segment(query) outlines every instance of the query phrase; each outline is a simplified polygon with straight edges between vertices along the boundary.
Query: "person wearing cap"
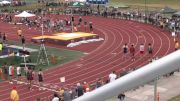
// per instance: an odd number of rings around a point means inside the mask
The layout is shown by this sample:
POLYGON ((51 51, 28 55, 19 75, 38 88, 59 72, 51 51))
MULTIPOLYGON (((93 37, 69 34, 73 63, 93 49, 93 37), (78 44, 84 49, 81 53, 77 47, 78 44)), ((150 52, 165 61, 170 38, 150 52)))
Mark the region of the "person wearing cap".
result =
POLYGON ((10 94, 10 97, 12 101, 19 101, 19 96, 15 86, 14 86, 10 94))

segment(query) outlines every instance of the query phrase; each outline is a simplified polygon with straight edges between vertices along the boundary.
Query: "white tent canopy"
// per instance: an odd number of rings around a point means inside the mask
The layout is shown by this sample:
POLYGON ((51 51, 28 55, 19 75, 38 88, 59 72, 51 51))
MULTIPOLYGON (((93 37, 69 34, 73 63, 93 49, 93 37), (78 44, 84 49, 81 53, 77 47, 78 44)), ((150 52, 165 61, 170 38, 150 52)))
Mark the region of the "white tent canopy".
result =
POLYGON ((9 1, 3 0, 5 1, 1 1, 0 4, 11 4, 11 2, 9 1))
POLYGON ((23 12, 17 15, 14 16, 17 17, 34 17, 35 15, 36 14, 32 14, 25 11, 23 11, 23 12))

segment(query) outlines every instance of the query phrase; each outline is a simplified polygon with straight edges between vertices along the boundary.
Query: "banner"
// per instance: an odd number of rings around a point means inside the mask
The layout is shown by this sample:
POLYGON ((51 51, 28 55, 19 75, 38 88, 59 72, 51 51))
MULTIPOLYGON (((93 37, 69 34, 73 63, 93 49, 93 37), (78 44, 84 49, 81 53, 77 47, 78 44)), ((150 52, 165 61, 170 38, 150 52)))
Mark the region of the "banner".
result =
POLYGON ((108 3, 108 0, 87 0, 88 3, 93 4, 104 4, 108 3))

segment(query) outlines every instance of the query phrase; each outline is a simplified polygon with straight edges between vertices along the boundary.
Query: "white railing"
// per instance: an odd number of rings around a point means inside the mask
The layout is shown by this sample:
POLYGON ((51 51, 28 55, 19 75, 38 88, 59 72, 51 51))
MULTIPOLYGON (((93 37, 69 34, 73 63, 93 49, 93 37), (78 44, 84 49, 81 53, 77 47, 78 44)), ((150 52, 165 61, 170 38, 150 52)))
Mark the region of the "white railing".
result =
POLYGON ((162 76, 166 74, 179 69, 180 67, 180 50, 177 51, 172 53, 166 56, 155 61, 154 62, 142 67, 139 69, 124 76, 111 83, 109 83, 97 89, 85 94, 82 96, 78 98, 73 100, 74 101, 104 101, 126 91, 130 90, 145 84, 153 80, 158 77, 162 76))

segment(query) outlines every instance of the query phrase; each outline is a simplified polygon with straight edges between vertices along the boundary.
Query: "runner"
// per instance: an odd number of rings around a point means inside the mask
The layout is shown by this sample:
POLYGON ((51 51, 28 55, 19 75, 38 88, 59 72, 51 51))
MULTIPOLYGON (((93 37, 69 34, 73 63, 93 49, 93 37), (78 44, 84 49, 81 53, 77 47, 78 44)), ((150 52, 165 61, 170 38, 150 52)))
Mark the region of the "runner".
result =
POLYGON ((32 90, 32 86, 33 76, 33 71, 30 67, 29 69, 28 67, 27 78, 29 85, 29 89, 32 90))
POLYGON ((9 74, 9 83, 12 84, 13 84, 12 79, 14 76, 14 68, 12 64, 9 66, 9 72, 8 70, 9 74))
POLYGON ((43 79, 43 74, 42 69, 39 69, 38 76, 39 86, 39 90, 41 90, 43 79))
POLYGON ((133 61, 135 61, 135 49, 133 43, 130 48, 130 53, 132 62, 133 61))
POLYGON ((127 57, 128 49, 128 45, 125 43, 122 48, 123 48, 124 58, 125 60, 127 57))
POLYGON ((93 33, 93 27, 92 22, 89 23, 90 33, 93 33))
POLYGON ((151 43, 148 44, 148 49, 147 50, 150 58, 153 54, 153 49, 151 43))
POLYGON ((143 58, 144 52, 144 44, 141 44, 139 47, 140 54, 143 58))
POLYGON ((2 68, 3 68, 4 78, 6 80, 8 80, 8 68, 6 62, 5 62, 2 68))

